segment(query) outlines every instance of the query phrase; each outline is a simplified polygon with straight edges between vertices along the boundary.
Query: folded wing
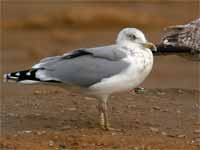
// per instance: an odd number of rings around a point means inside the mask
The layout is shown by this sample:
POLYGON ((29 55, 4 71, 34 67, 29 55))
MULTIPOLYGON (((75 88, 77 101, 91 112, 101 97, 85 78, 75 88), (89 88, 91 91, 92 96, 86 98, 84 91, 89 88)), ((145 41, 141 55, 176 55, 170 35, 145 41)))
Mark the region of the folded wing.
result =
POLYGON ((75 50, 69 53, 67 53, 62 56, 49 57, 41 60, 38 64, 34 65, 33 68, 38 70, 36 74, 37 78, 38 78, 42 81, 52 81, 52 80, 61 82, 66 83, 73 84, 85 87, 88 87, 96 83, 101 81, 102 79, 110 77, 119 73, 128 67, 129 65, 128 63, 123 61, 122 58, 126 57, 126 53, 119 49, 116 45, 111 45, 113 46, 102 47, 87 49, 81 49, 75 50))

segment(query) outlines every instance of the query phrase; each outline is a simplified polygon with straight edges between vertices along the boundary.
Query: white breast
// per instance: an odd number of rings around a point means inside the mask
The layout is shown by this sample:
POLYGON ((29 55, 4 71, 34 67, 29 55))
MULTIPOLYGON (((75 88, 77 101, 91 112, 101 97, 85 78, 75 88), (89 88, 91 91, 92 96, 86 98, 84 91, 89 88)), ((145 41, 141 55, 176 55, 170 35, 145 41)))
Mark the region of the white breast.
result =
POLYGON ((100 82, 90 87, 91 90, 96 93, 101 94, 109 94, 117 92, 126 91, 134 88, 141 84, 148 75, 152 69, 153 63, 153 57, 152 53, 148 48, 147 50, 133 51, 130 52, 130 55, 123 59, 123 61, 130 63, 130 66, 125 70, 119 74, 113 76, 109 78, 104 79, 100 82))

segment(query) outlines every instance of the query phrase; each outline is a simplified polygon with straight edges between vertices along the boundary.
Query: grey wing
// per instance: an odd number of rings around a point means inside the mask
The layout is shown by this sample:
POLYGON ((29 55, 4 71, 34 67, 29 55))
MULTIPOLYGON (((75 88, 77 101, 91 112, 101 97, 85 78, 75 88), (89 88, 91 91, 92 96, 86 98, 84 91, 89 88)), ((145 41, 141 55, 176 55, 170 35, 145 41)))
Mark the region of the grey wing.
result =
POLYGON ((91 48, 84 50, 90 53, 93 53, 91 54, 95 57, 98 57, 107 59, 115 61, 116 60, 118 60, 122 58, 126 57, 127 54, 123 51, 123 48, 118 46, 119 45, 113 45, 109 46, 100 47, 92 48, 91 48))
POLYGON ((109 50, 116 51, 109 47, 109 49, 107 55, 103 51, 106 47, 102 48, 104 49, 96 49, 93 50, 89 49, 85 49, 77 50, 59 57, 57 56, 54 58, 48 58, 45 60, 43 59, 38 66, 32 68, 39 69, 40 69, 37 74, 38 78, 43 81, 54 80, 59 81, 65 83, 73 84, 85 87, 88 87, 100 81, 105 78, 107 78, 119 73, 125 69, 130 65, 117 57, 109 50), (114 61, 114 55, 116 59, 114 61), (100 52, 102 50, 103 54, 100 52), (95 52, 95 50, 99 52, 95 52), (109 59, 112 58, 113 60, 109 59))
POLYGON ((116 60, 118 60, 124 57, 126 57, 126 53, 125 53, 116 45, 113 45, 109 46, 100 47, 92 48, 84 48, 76 49, 70 52, 66 53, 61 56, 57 56, 49 57, 43 59, 38 63, 31 68, 35 68, 47 67, 51 66, 56 64, 55 63, 63 59, 70 59, 85 55, 91 55, 95 57, 107 59, 115 61, 116 60))
POLYGON ((57 56, 47 57, 40 60, 39 63, 38 63, 31 67, 34 69, 43 68, 49 68, 49 67, 51 68, 58 62, 64 59, 70 59, 84 55, 92 54, 83 50, 86 50, 82 48, 83 49, 76 49, 70 52, 66 53, 65 54, 61 56, 57 56))

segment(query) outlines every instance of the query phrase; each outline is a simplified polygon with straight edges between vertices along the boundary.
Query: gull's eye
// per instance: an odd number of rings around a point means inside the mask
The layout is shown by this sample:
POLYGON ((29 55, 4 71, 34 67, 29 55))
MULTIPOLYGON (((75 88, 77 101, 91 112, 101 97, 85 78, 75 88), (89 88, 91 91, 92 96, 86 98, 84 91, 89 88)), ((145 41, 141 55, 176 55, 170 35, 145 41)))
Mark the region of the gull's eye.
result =
POLYGON ((137 37, 133 34, 129 34, 128 36, 131 40, 135 40, 136 38, 137 37))

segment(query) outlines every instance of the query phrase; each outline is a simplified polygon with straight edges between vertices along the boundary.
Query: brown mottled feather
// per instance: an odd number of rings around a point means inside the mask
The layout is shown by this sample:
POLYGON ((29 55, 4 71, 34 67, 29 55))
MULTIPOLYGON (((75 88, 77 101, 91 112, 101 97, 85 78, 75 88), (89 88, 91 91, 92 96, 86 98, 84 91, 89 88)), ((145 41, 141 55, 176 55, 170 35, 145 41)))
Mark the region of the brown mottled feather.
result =
POLYGON ((173 52, 174 49, 175 53, 179 53, 183 52, 186 53, 191 54, 199 59, 200 55, 200 18, 198 19, 193 21, 189 23, 184 25, 180 25, 170 26, 166 28, 165 29, 165 33, 161 40, 161 41, 158 46, 158 51, 160 48, 160 52, 173 52))

